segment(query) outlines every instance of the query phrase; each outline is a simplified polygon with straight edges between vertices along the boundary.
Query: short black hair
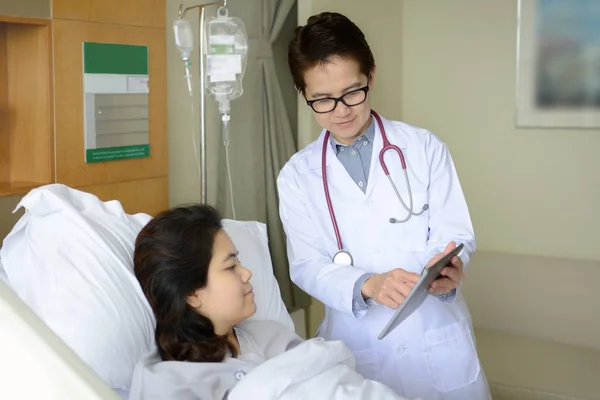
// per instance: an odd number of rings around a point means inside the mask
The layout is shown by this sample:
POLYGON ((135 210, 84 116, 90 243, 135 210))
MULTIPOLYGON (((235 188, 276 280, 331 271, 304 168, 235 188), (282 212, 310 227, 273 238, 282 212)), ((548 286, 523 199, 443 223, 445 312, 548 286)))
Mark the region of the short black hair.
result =
POLYGON ((363 32, 349 19, 342 14, 331 12, 325 12, 310 17, 306 25, 296 28, 294 37, 291 41, 288 48, 288 63, 296 89, 305 95, 306 84, 304 78, 306 71, 318 65, 330 62, 331 58, 337 56, 354 60, 359 63, 361 72, 368 78, 376 66, 373 54, 363 32))

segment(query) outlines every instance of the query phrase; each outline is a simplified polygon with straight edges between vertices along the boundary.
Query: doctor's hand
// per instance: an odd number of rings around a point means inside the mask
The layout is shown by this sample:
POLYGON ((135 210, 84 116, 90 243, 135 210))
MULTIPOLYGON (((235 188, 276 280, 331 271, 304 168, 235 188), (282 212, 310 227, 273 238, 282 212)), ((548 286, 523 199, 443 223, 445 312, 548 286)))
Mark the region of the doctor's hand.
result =
MULTIPOLYGON (((463 263, 460 257, 454 256, 446 267, 441 270, 441 276, 430 285, 429 292, 435 295, 439 295, 448 293, 454 289, 457 289, 460 285, 465 276, 463 272, 463 263)), ((446 247, 443 253, 439 253, 430 260, 426 266, 426 268, 430 267, 436 263, 440 259, 455 248, 456 248, 456 243, 452 241, 446 247)))
POLYGON ((399 268, 397 268, 386 273, 373 275, 364 283, 361 289, 363 296, 371 298, 377 303, 388 306, 393 309, 398 308, 403 302, 410 292, 420 277, 418 274, 409 272, 399 268))

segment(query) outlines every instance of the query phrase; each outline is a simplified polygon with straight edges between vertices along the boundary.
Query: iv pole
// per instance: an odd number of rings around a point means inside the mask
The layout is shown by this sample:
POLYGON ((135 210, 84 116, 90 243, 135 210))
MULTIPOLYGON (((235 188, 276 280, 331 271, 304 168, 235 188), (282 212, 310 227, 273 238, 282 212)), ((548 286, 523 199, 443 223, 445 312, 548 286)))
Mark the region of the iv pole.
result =
MULTIPOLYGON (((199 8, 199 70, 199 84, 200 88, 199 92, 200 104, 200 120, 201 142, 201 200, 202 204, 207 204, 207 180, 206 143, 206 104, 205 81, 205 68, 203 60, 205 49, 204 31, 205 17, 205 7, 213 5, 219 5, 221 2, 210 2, 203 4, 183 8, 183 3, 180 3, 179 8, 179 16, 182 20, 188 11, 195 8, 199 8)), ((226 0, 224 0, 224 5, 226 8, 226 0)))

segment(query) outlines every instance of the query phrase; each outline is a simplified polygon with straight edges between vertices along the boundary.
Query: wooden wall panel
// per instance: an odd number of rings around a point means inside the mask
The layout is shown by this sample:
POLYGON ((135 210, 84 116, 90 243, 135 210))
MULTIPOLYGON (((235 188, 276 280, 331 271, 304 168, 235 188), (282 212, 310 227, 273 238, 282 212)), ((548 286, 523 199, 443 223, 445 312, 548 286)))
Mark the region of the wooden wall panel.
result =
MULTIPOLYGON (((161 0, 53 0, 53 19, 61 19, 116 24, 160 28, 166 28, 166 0, 161 0)), ((176 8, 178 3, 172 2, 173 6, 176 8)))
POLYGON ((130 181, 155 177, 163 177, 168 175, 168 152, 166 88, 166 35, 164 30, 148 28, 87 23, 74 21, 54 20, 55 101, 56 137, 56 177, 58 182, 74 187, 130 181), (84 153, 83 86, 82 45, 83 41, 125 44, 145 45, 149 47, 149 80, 150 148, 151 156, 146 158, 86 164, 84 153))
POLYGON ((83 187, 78 189, 98 196, 102 201, 119 200, 126 212, 130 214, 141 213, 145 213, 153 216, 162 211, 168 208, 168 179, 165 177, 134 181, 83 187))
POLYGON ((4 24, 0 23, 0 182, 7 182, 10 177, 10 173, 9 169, 10 163, 10 146, 9 123, 9 119, 10 111, 8 105, 8 92, 7 63, 6 28, 4 24))
POLYGON ((10 112, 9 125, 11 134, 10 151, 10 181, 18 182, 50 183, 53 179, 53 122, 52 97, 52 57, 50 21, 43 25, 9 24, 6 29, 8 62, 7 72, 8 82, 8 100, 10 112))

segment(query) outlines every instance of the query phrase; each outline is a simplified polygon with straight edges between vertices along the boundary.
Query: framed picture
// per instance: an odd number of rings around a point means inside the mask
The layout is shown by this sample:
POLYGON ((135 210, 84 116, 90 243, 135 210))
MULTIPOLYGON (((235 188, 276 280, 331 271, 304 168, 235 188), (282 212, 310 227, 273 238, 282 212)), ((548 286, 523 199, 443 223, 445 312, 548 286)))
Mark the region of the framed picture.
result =
POLYGON ((517 75, 517 105, 516 116, 517 126, 524 127, 574 128, 600 128, 600 0, 519 0, 517 75))

